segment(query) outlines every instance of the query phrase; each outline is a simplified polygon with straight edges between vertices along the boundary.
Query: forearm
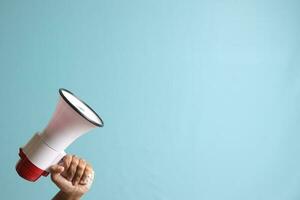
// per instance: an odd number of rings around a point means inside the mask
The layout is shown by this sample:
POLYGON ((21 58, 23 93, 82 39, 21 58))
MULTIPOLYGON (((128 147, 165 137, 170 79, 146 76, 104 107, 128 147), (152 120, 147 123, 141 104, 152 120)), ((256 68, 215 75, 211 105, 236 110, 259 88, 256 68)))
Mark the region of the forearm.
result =
POLYGON ((65 193, 61 191, 59 191, 53 198, 52 200, 80 200, 80 196, 73 196, 69 194, 65 193))

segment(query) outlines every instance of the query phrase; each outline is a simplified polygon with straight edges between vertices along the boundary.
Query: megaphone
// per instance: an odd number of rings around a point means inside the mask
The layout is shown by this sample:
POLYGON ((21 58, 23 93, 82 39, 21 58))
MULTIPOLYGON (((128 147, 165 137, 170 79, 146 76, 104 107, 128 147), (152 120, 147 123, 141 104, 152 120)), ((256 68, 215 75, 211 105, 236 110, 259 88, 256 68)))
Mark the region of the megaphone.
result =
POLYGON ((66 148, 80 136, 97 127, 101 127, 104 125, 103 121, 94 110, 68 90, 60 88, 59 91, 60 97, 55 111, 52 118, 44 130, 40 133, 35 133, 26 145, 19 149, 19 154, 20 158, 16 165, 16 170, 19 175, 26 180, 34 182, 42 176, 46 176, 49 174, 48 170, 51 165, 56 164, 64 157, 66 148))

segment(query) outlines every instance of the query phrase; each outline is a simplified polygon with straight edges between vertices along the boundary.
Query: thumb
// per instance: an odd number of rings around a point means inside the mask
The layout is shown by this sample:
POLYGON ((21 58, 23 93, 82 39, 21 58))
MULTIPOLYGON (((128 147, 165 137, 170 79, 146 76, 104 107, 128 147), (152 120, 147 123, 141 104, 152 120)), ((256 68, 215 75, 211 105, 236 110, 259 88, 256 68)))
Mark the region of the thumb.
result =
POLYGON ((64 170, 64 167, 59 165, 55 165, 51 166, 49 170, 51 174, 51 178, 54 183, 60 188, 64 185, 65 185, 67 181, 63 176, 62 178, 61 174, 64 170))
POLYGON ((64 171, 64 167, 56 164, 56 165, 51 166, 49 170, 50 170, 51 175, 54 175, 62 173, 64 171))

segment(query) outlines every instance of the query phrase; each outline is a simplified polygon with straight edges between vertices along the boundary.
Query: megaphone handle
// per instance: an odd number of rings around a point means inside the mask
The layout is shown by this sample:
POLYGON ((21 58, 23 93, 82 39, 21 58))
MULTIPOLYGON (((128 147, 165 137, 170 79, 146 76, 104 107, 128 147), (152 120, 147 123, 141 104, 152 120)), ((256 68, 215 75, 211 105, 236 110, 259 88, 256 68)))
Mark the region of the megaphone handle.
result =
MULTIPOLYGON (((66 154, 67 153, 63 151, 61 152, 60 153, 52 163, 51 165, 54 165, 59 163, 66 154)), ((48 172, 47 174, 48 176, 49 171, 49 167, 48 169, 44 170, 48 172)))
POLYGON ((52 164, 56 164, 59 163, 66 154, 66 153, 67 152, 64 151, 60 152, 59 156, 57 156, 57 157, 53 162, 52 164))

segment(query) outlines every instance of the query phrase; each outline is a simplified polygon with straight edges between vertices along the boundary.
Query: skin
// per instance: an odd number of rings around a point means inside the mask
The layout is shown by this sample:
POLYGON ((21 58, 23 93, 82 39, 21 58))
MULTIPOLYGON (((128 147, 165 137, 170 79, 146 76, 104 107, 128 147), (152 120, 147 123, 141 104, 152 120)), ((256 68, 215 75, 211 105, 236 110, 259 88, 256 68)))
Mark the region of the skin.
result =
POLYGON ((79 200, 90 188, 92 184, 94 177, 94 172, 92 166, 82 159, 74 155, 66 155, 59 164, 51 166, 50 169, 51 179, 57 186, 60 190, 55 196, 52 200, 79 200))

